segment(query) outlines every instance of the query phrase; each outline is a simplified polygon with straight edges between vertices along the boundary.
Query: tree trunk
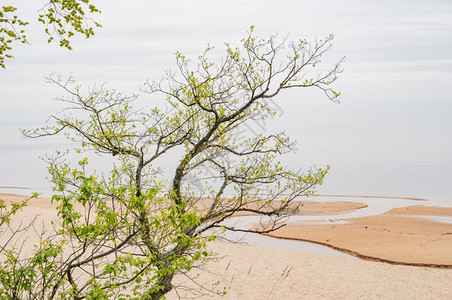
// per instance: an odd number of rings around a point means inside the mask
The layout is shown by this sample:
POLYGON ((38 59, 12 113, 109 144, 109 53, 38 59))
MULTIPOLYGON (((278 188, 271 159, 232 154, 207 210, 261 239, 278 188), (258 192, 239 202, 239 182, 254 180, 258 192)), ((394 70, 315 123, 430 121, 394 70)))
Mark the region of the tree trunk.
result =
POLYGON ((165 276, 159 280, 158 285, 163 287, 164 288, 157 291, 150 292, 148 295, 145 299, 148 300, 158 300, 172 290, 173 287, 171 283, 173 278, 173 275, 167 275, 165 276))

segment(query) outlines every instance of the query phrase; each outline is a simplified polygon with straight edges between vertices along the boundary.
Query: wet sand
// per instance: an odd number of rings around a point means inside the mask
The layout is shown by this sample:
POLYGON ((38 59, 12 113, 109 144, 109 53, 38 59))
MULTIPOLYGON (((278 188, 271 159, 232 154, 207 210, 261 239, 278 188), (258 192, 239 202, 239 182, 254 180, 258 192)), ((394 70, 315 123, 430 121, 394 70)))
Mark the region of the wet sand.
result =
POLYGON ((300 225, 296 222, 289 222, 287 226, 269 234, 274 237, 310 241, 333 247, 364 259, 368 259, 402 264, 441 267, 452 267, 452 223, 447 223, 448 219, 452 220, 452 208, 442 207, 410 206, 412 207, 396 208, 381 215, 371 216, 361 218, 343 219, 347 224, 338 224, 318 223, 314 225, 300 225))

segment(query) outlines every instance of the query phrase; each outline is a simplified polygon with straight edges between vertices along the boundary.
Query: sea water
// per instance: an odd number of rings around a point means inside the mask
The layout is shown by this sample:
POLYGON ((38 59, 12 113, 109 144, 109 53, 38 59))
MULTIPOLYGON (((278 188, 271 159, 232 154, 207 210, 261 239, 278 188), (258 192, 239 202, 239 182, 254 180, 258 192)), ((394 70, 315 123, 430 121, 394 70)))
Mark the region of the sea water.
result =
MULTIPOLYGON (((326 176, 324 185, 318 188, 318 194, 365 195, 392 196, 422 198, 426 200, 452 202, 452 140, 448 129, 449 118, 440 114, 436 116, 421 116, 416 118, 398 117, 348 117, 345 121, 338 116, 316 120, 312 117, 306 120, 294 122, 295 116, 286 110, 280 120, 274 124, 267 122, 264 134, 284 127, 286 134, 298 140, 297 151, 282 159, 283 163, 294 169, 302 168, 306 170, 313 165, 322 166, 331 165, 330 173, 326 176)), ((32 128, 41 124, 0 124, 0 192, 13 192, 23 194, 29 194, 36 191, 48 196, 51 192, 51 186, 47 178, 47 165, 40 159, 47 153, 75 146, 62 137, 47 139, 24 139, 18 128, 32 128), (15 189, 16 187, 29 189, 15 189)), ((100 156, 93 156, 99 168, 98 172, 108 171, 108 160, 103 164, 100 156)), ((173 158, 176 162, 178 157, 173 158)))

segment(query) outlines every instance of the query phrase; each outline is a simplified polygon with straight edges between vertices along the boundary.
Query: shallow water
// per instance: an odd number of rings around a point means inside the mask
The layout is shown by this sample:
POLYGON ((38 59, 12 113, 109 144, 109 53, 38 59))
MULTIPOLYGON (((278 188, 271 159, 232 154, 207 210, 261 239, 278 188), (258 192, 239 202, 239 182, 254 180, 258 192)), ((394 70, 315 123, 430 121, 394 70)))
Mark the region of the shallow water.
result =
POLYGON ((350 259, 358 259, 355 257, 347 254, 333 249, 331 248, 314 243, 299 241, 274 238, 253 233, 245 233, 228 231, 225 234, 224 238, 231 242, 237 243, 241 243, 245 244, 249 246, 274 249, 279 249, 302 252, 303 253, 309 253, 325 255, 329 256, 340 257, 350 259))
MULTIPOLYGON (((335 224, 343 224, 347 222, 341 219, 364 217, 382 214, 394 208, 416 205, 447 207, 452 207, 451 202, 441 201, 435 201, 404 199, 398 199, 358 197, 316 197, 317 202, 332 202, 341 201, 366 203, 369 206, 357 210, 341 214, 313 216, 291 216, 286 222, 296 221, 297 223, 305 221, 318 221, 319 227, 321 223, 335 224)), ((234 242, 240 242, 245 243, 251 246, 268 248, 289 250, 340 257, 351 258, 356 258, 352 256, 325 246, 307 242, 279 239, 261 235, 241 232, 227 231, 225 234, 225 238, 234 242)), ((241 216, 228 219, 223 222, 225 226, 232 227, 239 229, 251 229, 255 224, 264 223, 270 218, 259 216, 241 216)), ((452 223, 452 217, 422 216, 420 217, 432 219, 439 222, 452 223)))

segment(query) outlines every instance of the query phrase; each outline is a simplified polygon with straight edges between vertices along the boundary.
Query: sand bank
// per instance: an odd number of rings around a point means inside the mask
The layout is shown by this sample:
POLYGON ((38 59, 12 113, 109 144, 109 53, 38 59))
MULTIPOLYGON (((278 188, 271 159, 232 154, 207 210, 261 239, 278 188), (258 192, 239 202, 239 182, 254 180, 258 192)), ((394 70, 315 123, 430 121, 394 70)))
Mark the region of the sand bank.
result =
POLYGON ((439 207, 411 206, 413 207, 395 208, 381 215, 371 216, 361 218, 343 219, 347 224, 336 224, 318 223, 314 226, 302 225, 295 222, 270 234, 274 237, 312 241, 343 250, 362 258, 398 263, 428 266, 452 267, 452 224, 442 221, 452 217, 452 208, 439 207))

